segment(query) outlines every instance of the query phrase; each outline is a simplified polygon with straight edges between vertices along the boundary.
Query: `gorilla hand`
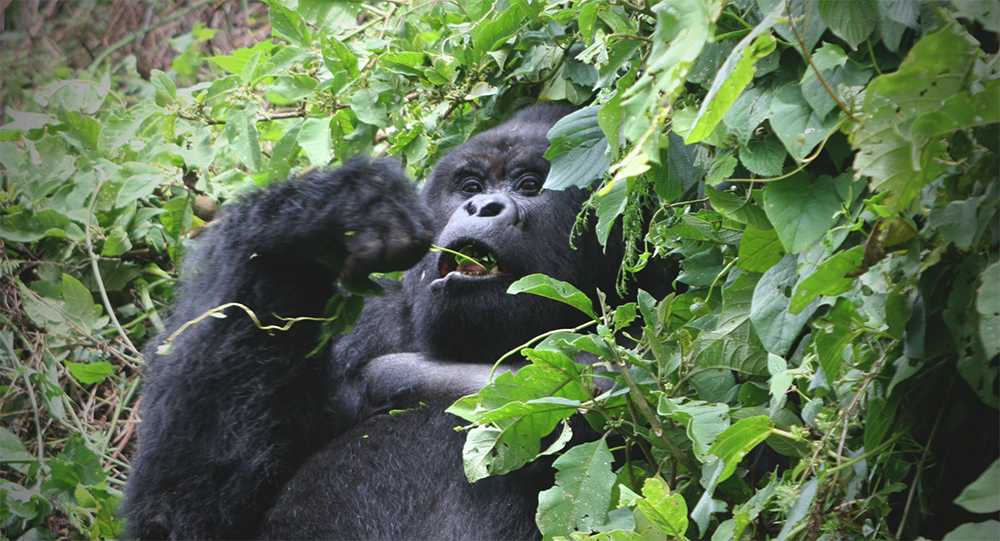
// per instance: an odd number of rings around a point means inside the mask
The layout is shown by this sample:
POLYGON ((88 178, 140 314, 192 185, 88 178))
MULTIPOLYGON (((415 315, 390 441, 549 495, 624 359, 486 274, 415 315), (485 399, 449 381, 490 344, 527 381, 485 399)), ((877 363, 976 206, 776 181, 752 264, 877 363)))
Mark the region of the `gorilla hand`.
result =
MULTIPOLYGON (((356 180, 354 185, 344 186, 350 194, 351 200, 341 202, 344 235, 345 257, 340 275, 341 283, 350 290, 368 290, 378 287, 368 279, 368 273, 405 270, 417 263, 427 251, 433 237, 432 223, 429 211, 414 193, 412 182, 404 174, 396 160, 382 159, 363 164, 361 174, 347 174, 342 177, 343 185, 356 180)), ((354 160, 341 171, 351 171, 360 164, 354 160)), ((343 197, 348 194, 341 194, 333 197, 343 197)))
POLYGON ((324 263, 339 274, 342 284, 353 290, 377 288, 367 277, 370 272, 386 272, 407 269, 421 259, 429 247, 433 234, 429 210, 419 200, 410 181, 396 160, 356 158, 335 171, 312 171, 293 181, 278 184, 265 191, 248 197, 230 213, 229 228, 239 231, 224 234, 231 240, 245 239, 245 246, 258 255, 279 265, 324 263))

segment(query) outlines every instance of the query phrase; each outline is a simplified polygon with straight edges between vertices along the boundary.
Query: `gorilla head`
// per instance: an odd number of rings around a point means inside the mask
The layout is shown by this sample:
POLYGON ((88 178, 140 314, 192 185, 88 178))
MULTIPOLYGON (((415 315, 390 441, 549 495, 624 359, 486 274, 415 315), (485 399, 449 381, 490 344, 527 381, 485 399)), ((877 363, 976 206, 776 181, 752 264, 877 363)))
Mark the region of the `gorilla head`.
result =
POLYGON ((404 279, 414 305, 414 326, 424 342, 422 349, 439 357, 468 362, 490 362, 509 349, 547 329, 570 326, 580 322, 580 314, 566 305, 531 295, 513 296, 505 292, 512 282, 530 273, 543 273, 578 285, 591 294, 597 286, 608 292, 615 269, 599 263, 606 260, 593 242, 583 242, 577 250, 569 246, 569 234, 587 193, 575 187, 564 191, 541 190, 550 166, 543 155, 548 146, 547 133, 553 124, 573 109, 564 106, 539 105, 521 111, 509 121, 477 135, 441 159, 421 191, 421 199, 433 213, 435 244, 471 256, 480 263, 473 263, 446 252, 429 253, 404 279))

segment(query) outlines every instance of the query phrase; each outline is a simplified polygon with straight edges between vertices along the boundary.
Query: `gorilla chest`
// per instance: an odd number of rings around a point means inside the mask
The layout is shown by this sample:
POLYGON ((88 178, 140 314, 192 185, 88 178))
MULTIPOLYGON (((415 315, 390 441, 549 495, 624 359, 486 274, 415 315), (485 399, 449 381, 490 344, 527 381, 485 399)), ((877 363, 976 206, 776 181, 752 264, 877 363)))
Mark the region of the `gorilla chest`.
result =
POLYGON ((535 539, 539 537, 534 521, 538 492, 552 485, 551 469, 540 466, 531 467, 508 475, 468 484, 462 469, 461 451, 465 435, 452 430, 461 420, 441 412, 444 406, 434 405, 392 416, 380 415, 370 418, 334 440, 307 462, 284 489, 267 519, 263 533, 265 538, 458 539, 535 539))

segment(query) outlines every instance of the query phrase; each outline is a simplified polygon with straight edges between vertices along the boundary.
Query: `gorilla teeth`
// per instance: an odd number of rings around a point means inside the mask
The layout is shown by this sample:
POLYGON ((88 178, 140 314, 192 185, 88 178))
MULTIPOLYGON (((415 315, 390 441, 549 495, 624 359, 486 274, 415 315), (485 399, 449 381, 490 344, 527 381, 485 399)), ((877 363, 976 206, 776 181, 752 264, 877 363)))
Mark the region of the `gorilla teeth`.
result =
POLYGON ((453 272, 466 276, 488 276, 500 274, 500 269, 495 256, 487 247, 476 244, 471 244, 462 246, 441 260, 440 273, 443 277, 453 272))

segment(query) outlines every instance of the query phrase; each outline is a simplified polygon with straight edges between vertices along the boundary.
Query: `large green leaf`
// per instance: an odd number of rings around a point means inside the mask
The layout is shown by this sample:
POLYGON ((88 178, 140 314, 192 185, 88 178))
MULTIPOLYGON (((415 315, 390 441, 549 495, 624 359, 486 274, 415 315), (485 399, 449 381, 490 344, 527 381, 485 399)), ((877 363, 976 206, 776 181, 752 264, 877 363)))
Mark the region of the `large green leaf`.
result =
POLYGON ((956 499, 955 503, 974 513, 986 514, 1000 511, 1000 459, 993 462, 975 481, 967 486, 956 499))
MULTIPOLYGON (((851 144, 858 150, 853 167, 859 175, 870 177, 872 189, 886 193, 886 202, 899 211, 909 206, 921 189, 944 169, 945 145, 936 126, 947 126, 949 130, 963 125, 961 112, 972 103, 971 97, 961 91, 976 55, 977 43, 957 23, 951 23, 940 30, 921 39, 908 54, 897 72, 876 77, 866 88, 861 120, 855 124, 850 134, 851 144), (927 124, 928 128, 914 134, 912 129, 918 116, 935 113, 934 121, 927 124), (942 113, 942 103, 954 99, 957 95, 961 95, 942 113), (920 135, 920 144, 915 143, 915 135, 920 135)), ((989 109, 987 94, 983 104, 989 109)))
POLYGON ((873 14, 877 13, 878 7, 875 0, 818 0, 818 11, 824 23, 839 37, 843 39, 854 49, 869 36, 874 29, 877 21, 873 14))
POLYGON ((750 314, 751 322, 764 347, 768 352, 782 357, 786 355, 804 326, 819 306, 819 302, 814 302, 796 315, 789 311, 791 292, 798 279, 795 256, 785 256, 780 262, 766 271, 755 287, 750 314))
POLYGON ((636 501, 636 529, 646 539, 663 536, 667 539, 685 539, 685 533, 688 527, 687 506, 682 493, 671 493, 668 485, 661 479, 657 477, 649 477, 643 484, 642 493, 643 497, 636 501))
POLYGON ((811 151, 835 129, 838 123, 838 112, 832 112, 824 116, 818 115, 805 99, 798 84, 794 83, 787 83, 774 92, 771 99, 769 117, 770 126, 793 158, 798 162, 810 155, 811 151))
POLYGON ((308 159, 311 165, 315 167, 321 167, 327 165, 333 156, 331 137, 330 117, 323 118, 309 118, 304 121, 298 132, 298 144, 308 159))
POLYGON ((782 15, 780 8, 772 11, 746 36, 737 44, 721 67, 700 107, 693 127, 684 140, 688 144, 701 141, 710 135, 745 88, 754 77, 755 63, 775 50, 775 41, 768 31, 782 15))
POLYGON ((834 178, 823 176, 813 179, 803 172, 786 179, 768 184, 764 193, 764 209, 785 250, 793 254, 801 252, 811 247, 822 238, 834 223, 843 203, 838 186, 850 182, 845 176, 834 178))
POLYGON ((548 132, 550 145, 544 156, 552 163, 544 185, 545 189, 562 190, 572 186, 587 188, 596 180, 601 179, 609 167, 608 152, 608 142, 598 123, 598 108, 592 106, 578 110, 560 119, 548 132))
POLYGON ((993 263, 982 272, 980 279, 980 284, 976 301, 976 309, 979 314, 979 334, 987 358, 993 358, 1000 353, 1000 263, 993 263))
POLYGON ((839 46, 825 42, 812 54, 812 66, 803 74, 800 85, 803 96, 818 116, 825 117, 837 106, 834 97, 830 95, 831 91, 845 104, 849 104, 852 97, 860 91, 871 76, 871 71, 859 67, 853 62, 849 62, 847 56, 839 46), (820 81, 817 70, 826 84, 820 81))
POLYGON ((540 493, 536 521, 542 534, 547 538, 559 535, 566 536, 575 531, 589 532, 605 523, 611 501, 611 491, 615 481, 615 475, 610 468, 613 458, 605 441, 603 437, 597 441, 581 444, 564 453, 552 465, 557 469, 555 486, 540 493))
POLYGON ((507 293, 511 294, 528 293, 552 299, 570 305, 586 314, 592 318, 596 318, 593 308, 592 302, 586 295, 571 284, 555 279, 543 274, 536 273, 523 277, 509 286, 507 293))
POLYGON ((728 428, 719 435, 709 450, 709 454, 713 455, 723 462, 724 466, 718 478, 717 482, 721 483, 730 477, 735 471, 737 466, 747 453, 766 439, 771 434, 772 424, 770 419, 766 416, 756 416, 742 419, 728 428))
POLYGON ((846 292, 854 283, 856 279, 849 275, 860 268, 864 254, 864 246, 856 247, 840 252, 823 261, 814 272, 797 284, 792 294, 788 311, 793 314, 798 314, 810 306, 815 299, 822 295, 831 296, 846 292))

